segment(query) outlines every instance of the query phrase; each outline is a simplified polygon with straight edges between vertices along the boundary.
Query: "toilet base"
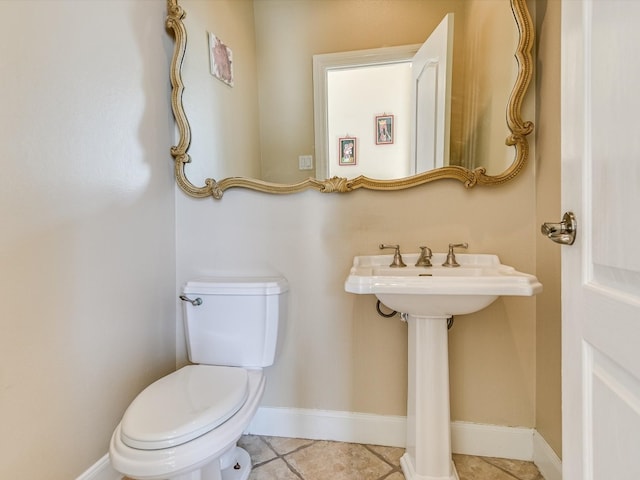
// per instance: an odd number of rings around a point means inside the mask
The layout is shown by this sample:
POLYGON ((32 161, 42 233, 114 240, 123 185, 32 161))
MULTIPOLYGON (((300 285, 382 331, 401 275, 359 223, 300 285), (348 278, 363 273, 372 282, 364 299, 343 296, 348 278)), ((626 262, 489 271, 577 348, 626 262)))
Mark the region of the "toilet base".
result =
POLYGON ((222 456, 223 457, 216 460, 198 470, 170 478, 170 480, 247 480, 250 474, 252 467, 250 456, 247 451, 239 447, 235 446, 232 450, 222 456), (227 465, 226 468, 220 469, 221 466, 227 465))
POLYGON ((242 448, 236 446, 234 450, 235 463, 231 466, 223 470, 222 471, 222 480, 247 480, 252 469, 252 465, 249 453, 242 448))

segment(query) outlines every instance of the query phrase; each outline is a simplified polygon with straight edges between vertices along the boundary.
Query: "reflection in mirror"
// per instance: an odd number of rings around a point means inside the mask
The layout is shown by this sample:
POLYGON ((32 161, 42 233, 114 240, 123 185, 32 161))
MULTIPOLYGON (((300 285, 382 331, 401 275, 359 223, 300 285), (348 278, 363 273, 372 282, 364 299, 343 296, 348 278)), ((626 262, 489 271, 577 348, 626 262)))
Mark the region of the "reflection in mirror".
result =
MULTIPOLYGON (((316 92, 314 104, 315 120, 315 142, 316 178, 347 177, 351 178, 362 175, 378 179, 404 178, 413 174, 411 162, 411 131, 410 127, 411 109, 411 65, 409 61, 383 64, 360 64, 360 58, 356 59, 359 64, 326 69, 320 66, 323 61, 331 62, 332 54, 314 56, 314 87, 326 89, 322 92, 316 92), (341 157, 343 151, 339 147, 340 139, 345 136, 354 138, 358 144, 357 155, 352 162, 344 162, 341 157), (315 72, 317 66, 320 71, 315 72)), ((369 50, 362 52, 363 61, 370 61, 369 50)))
MULTIPOLYGON (((458 179, 468 187, 478 184, 500 184, 514 177, 525 164, 528 152, 527 137, 534 125, 521 119, 521 105, 532 74, 531 49, 534 33, 525 0, 396 0, 371 0, 364 5, 360 0, 324 1, 292 0, 168 0, 167 26, 176 42, 171 71, 172 103, 179 133, 178 144, 172 148, 178 185, 190 195, 220 197, 227 188, 244 187, 272 193, 288 193, 313 188, 324 192, 360 189, 397 190, 444 178, 458 179), (355 135, 346 128, 328 138, 324 153, 318 146, 314 128, 313 57, 330 53, 415 45, 423 42, 448 12, 456 16, 451 97, 448 166, 415 174, 415 159, 402 178, 346 173, 326 174, 329 163, 339 162, 337 147, 340 139, 355 135), (233 87, 212 75, 209 52, 209 39, 214 36, 230 48, 233 70, 233 87), (330 149, 336 160, 326 155, 330 149)), ((355 144, 360 161, 365 161, 363 144, 382 154, 385 161, 399 143, 377 142, 379 116, 399 139, 412 129, 396 107, 371 106, 367 131, 359 135, 355 144)), ((410 142, 413 146, 430 139, 419 133, 410 142)), ((319 123, 316 110, 315 130, 319 123)))
POLYGON ((314 78, 315 147, 318 178, 365 176, 378 179, 396 179, 410 176, 450 164, 450 115, 452 74, 453 14, 448 14, 423 45, 415 45, 331 54, 313 55, 314 78), (345 131, 358 141, 360 161, 340 162, 341 149, 336 150, 335 143, 339 141, 345 131))

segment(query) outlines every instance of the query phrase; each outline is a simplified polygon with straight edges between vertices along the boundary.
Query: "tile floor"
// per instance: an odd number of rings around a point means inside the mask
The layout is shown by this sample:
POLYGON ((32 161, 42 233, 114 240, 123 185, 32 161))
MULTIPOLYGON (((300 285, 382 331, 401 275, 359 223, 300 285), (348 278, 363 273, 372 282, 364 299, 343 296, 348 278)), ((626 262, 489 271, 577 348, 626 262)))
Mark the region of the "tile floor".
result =
MULTIPOLYGON (((247 435, 241 438, 239 444, 250 453, 254 467, 248 480, 404 480, 399 461, 405 449, 389 447, 288 438, 247 435)), ((533 463, 506 459, 460 455, 453 455, 460 480, 545 480, 533 463)))

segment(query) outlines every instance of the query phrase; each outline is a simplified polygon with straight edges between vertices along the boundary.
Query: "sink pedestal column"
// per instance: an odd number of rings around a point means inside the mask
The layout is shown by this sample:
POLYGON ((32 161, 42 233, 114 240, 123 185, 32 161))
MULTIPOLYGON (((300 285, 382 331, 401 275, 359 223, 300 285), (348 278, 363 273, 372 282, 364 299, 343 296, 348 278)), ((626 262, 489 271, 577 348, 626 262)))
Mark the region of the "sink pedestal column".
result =
POLYGON ((447 323, 448 317, 424 317, 408 315, 408 397, 407 420, 407 449, 400 461, 406 480, 460 480, 452 460, 450 418, 448 339, 447 323))

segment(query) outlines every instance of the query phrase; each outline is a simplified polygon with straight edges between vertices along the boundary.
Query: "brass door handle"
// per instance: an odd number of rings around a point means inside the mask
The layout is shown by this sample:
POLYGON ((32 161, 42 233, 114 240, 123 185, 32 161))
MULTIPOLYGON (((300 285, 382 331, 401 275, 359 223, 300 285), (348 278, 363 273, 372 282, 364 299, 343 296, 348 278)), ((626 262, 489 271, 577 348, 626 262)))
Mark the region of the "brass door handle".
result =
POLYGON ((575 216, 572 212, 566 212, 563 216, 561 223, 543 223, 541 227, 541 232, 551 240, 557 243, 567 245, 572 245, 575 241, 577 230, 577 222, 575 216))

